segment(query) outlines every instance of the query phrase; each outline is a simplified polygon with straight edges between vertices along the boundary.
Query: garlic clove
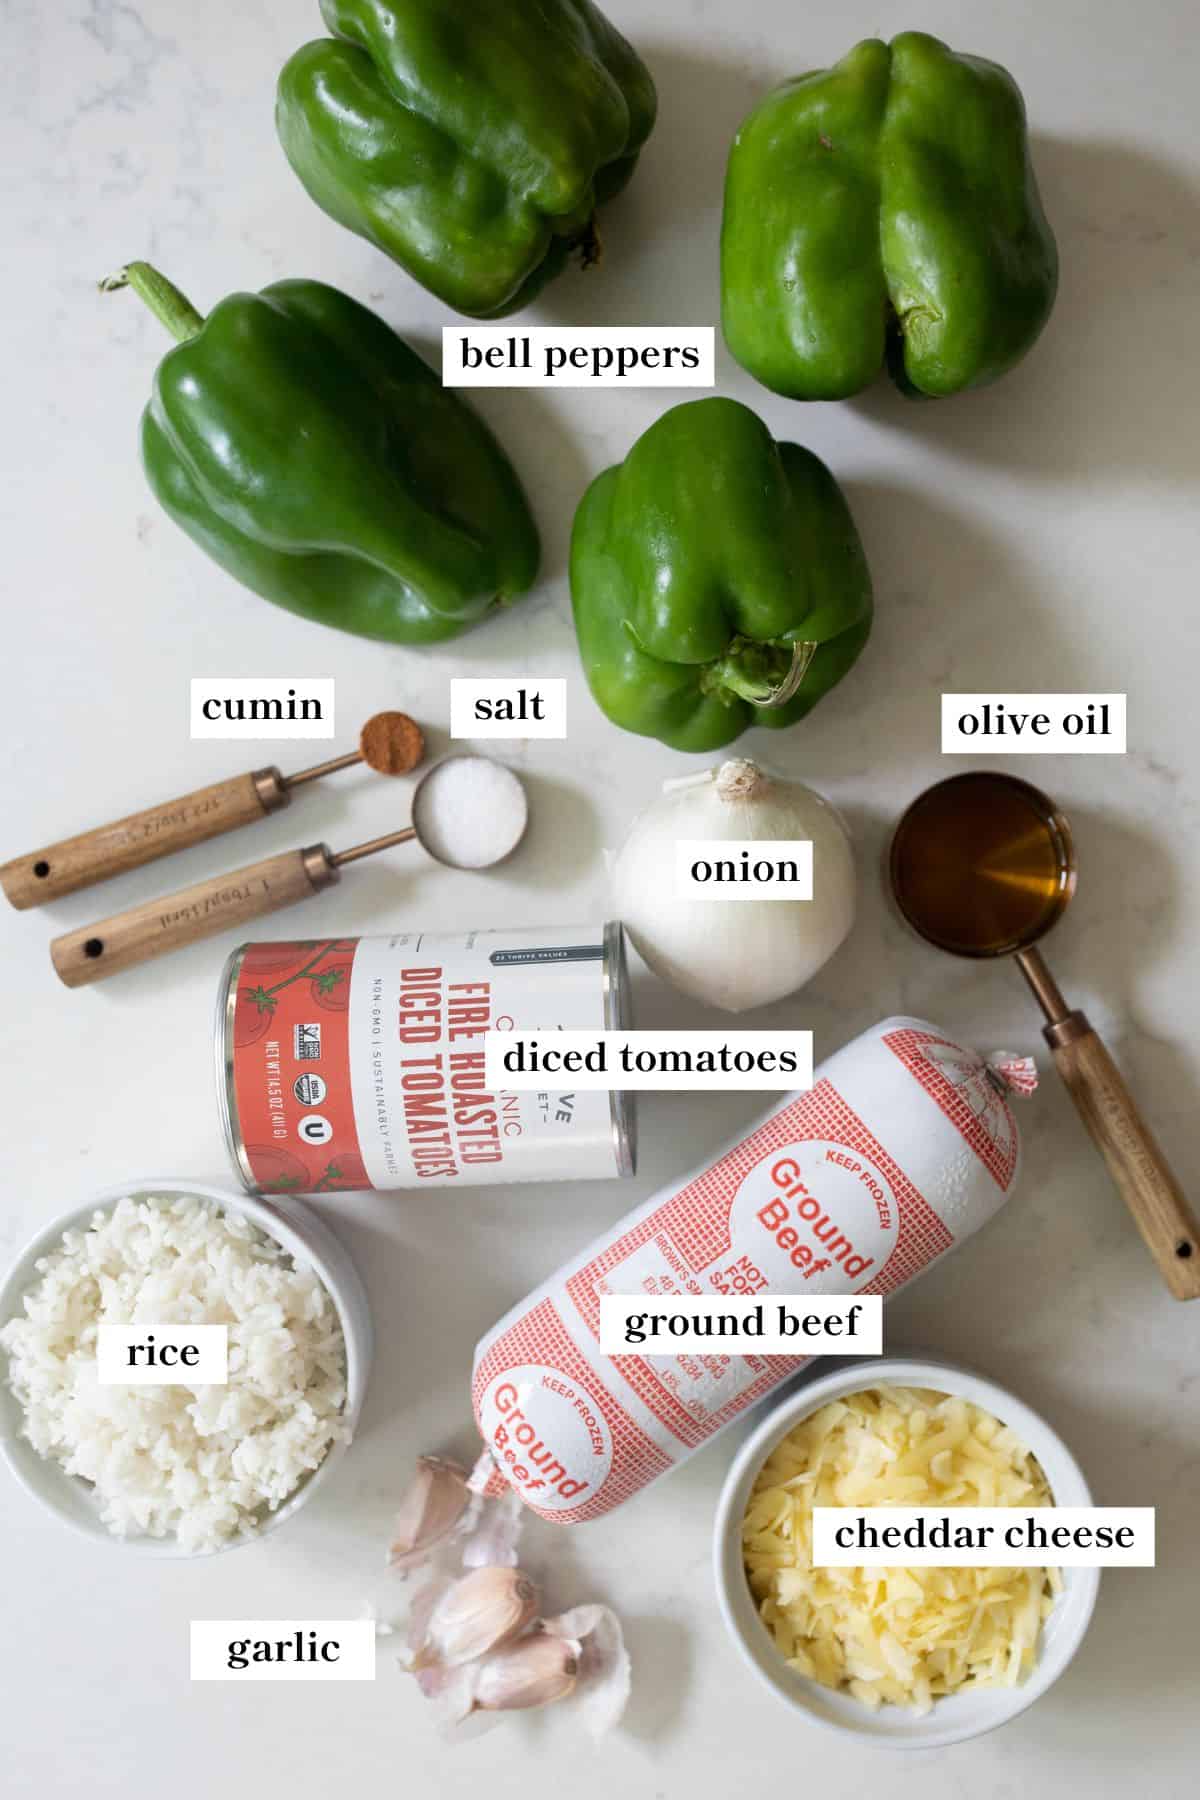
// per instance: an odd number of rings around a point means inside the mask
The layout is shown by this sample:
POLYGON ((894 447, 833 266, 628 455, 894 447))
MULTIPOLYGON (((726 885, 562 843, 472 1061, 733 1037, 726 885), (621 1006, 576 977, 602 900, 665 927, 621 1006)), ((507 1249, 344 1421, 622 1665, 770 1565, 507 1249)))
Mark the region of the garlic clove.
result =
POLYGON ((402 1659, 405 1667, 415 1671, 427 1646, 430 1620, 435 1609, 459 1577, 445 1569, 434 1566, 428 1579, 408 1602, 407 1615, 404 1621, 404 1641, 402 1659))
POLYGON ((554 1634, 539 1633, 508 1649, 488 1657, 478 1670, 474 1686, 474 1704, 477 1709, 497 1711, 530 1709, 552 1703, 568 1696, 575 1687, 579 1666, 576 1646, 554 1634))
POLYGON ((473 1570, 449 1587, 432 1610, 426 1630, 425 1642, 414 1663, 414 1669, 435 1664, 454 1666, 485 1656, 524 1629, 536 1616, 539 1596, 535 1585, 521 1570, 509 1567, 484 1567, 473 1570))
POLYGON ((388 1561, 393 1568, 406 1569, 419 1565, 454 1529, 461 1519, 470 1498, 466 1471, 455 1463, 438 1457, 419 1457, 413 1478, 402 1500, 395 1521, 388 1561))
POLYGON ((422 1694, 429 1700, 441 1700, 463 1680, 464 1667, 449 1667, 439 1664, 432 1664, 412 1671, 422 1694))

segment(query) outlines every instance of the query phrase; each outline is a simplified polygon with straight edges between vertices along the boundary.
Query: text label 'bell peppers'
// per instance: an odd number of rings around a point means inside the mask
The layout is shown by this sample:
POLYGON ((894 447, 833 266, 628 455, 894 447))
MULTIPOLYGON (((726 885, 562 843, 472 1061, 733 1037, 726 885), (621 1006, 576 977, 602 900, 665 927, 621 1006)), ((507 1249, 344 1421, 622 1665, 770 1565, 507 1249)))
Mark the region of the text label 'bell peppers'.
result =
POLYGON ((334 37, 307 44, 292 57, 280 75, 276 112, 278 134, 291 165, 316 203, 339 222, 372 242, 450 306, 476 317, 496 317, 527 304, 579 247, 586 263, 597 258, 594 210, 626 185, 656 116, 655 86, 637 54, 589 0, 321 0, 322 16, 334 37))
POLYGON ((836 399, 854 395, 875 379, 885 361, 901 389, 918 396, 945 396, 998 379, 1027 353, 1048 320, 1057 288, 1056 242, 1044 215, 1029 154, 1023 97, 1007 71, 992 62, 953 53, 937 38, 910 31, 892 41, 864 40, 832 69, 804 75, 772 91, 741 125, 728 164, 721 246, 723 330, 731 352, 764 386, 795 399, 836 399))
POLYGON ((142 457, 152 490, 170 516, 231 575, 270 601, 313 621, 370 638, 405 644, 433 643, 457 636, 490 611, 525 594, 537 574, 540 542, 525 496, 508 458, 482 421, 378 316, 335 288, 303 279, 279 282, 258 293, 233 293, 203 319, 167 280, 146 263, 134 263, 102 286, 133 288, 179 341, 160 363, 142 423, 142 457))
POLYGON ((829 471, 814 454, 792 443, 776 443, 754 411, 728 398, 708 397, 671 408, 638 439, 624 462, 603 472, 590 486, 575 516, 571 549, 571 594, 582 661, 593 696, 612 722, 683 751, 707 752, 728 744, 750 726, 787 727, 803 717, 848 672, 869 636, 873 593, 863 549, 844 497, 829 471))

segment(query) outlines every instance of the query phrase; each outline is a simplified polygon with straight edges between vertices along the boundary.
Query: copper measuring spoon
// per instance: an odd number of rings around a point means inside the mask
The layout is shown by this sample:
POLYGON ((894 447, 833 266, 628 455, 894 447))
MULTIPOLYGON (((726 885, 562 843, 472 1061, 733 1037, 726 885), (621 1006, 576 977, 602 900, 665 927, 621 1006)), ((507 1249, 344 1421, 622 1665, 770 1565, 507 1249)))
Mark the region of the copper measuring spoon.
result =
POLYGON ((232 777, 0 865, 0 886, 15 909, 27 909, 62 897, 256 821, 289 805, 294 789, 364 761, 373 771, 389 775, 406 774, 419 763, 425 750, 422 733, 414 721, 402 712, 388 711, 373 715, 361 729, 359 749, 286 777, 274 765, 232 777))
POLYGON ((977 958, 1013 955, 1045 1016, 1044 1036, 1074 1102, 1171 1293, 1180 1300, 1200 1298, 1200 1229, 1179 1183, 1104 1044, 1082 1011, 1069 1007, 1036 945, 1063 914, 1077 887, 1076 853, 1068 820, 1047 796, 1023 780, 1002 773, 979 771, 953 776, 922 793, 902 816, 892 840, 889 862, 892 893, 905 920, 926 941, 955 955, 977 958))
POLYGON ((337 853, 323 843, 286 852, 55 938, 50 947, 55 970, 65 985, 73 988, 89 984, 307 898, 337 883, 343 866, 415 839, 437 861, 448 867, 478 869, 493 866, 516 849, 525 831, 529 813, 524 787, 516 773, 484 756, 450 756, 433 765, 418 784, 413 797, 413 822, 402 829, 337 853), (460 764, 479 765, 501 783, 512 802, 512 829, 477 858, 457 858, 439 842, 436 821, 423 817, 423 807, 442 771, 460 764))

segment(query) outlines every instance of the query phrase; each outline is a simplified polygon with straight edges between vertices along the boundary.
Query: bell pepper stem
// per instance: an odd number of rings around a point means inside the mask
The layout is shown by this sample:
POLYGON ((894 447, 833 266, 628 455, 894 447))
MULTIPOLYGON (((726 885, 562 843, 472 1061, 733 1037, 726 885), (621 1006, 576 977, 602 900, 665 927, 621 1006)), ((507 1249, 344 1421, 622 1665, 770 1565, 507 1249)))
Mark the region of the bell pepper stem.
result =
POLYGON ((594 212, 573 246, 578 250, 580 257, 580 265, 584 270, 599 265, 603 259, 603 242, 598 227, 594 212))
POLYGON ((814 642, 791 642, 759 643, 740 637, 734 639, 726 656, 709 666, 705 686, 710 689, 725 689, 754 705, 769 708, 781 706, 794 697, 806 674, 818 647, 814 642))
POLYGON ((203 327, 204 319, 179 290, 151 265, 142 261, 134 261, 99 283, 100 292, 112 292, 128 287, 143 301, 158 320, 180 343, 196 336, 203 327))

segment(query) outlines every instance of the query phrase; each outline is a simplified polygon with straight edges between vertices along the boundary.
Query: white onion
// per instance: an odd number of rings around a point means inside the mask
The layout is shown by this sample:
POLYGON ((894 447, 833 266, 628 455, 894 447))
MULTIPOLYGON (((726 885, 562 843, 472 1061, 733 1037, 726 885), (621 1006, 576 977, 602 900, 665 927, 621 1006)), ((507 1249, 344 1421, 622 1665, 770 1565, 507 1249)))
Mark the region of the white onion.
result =
POLYGON ((664 784, 663 794, 634 822, 614 865, 615 906, 631 940, 650 968, 679 991, 728 1011, 738 1012, 785 997, 808 982, 847 937, 855 917, 856 881, 851 841, 840 815, 830 803, 805 785, 767 774, 747 759, 733 759, 703 774, 664 784), (678 895, 675 846, 678 841, 807 840, 813 841, 813 900, 685 898, 678 895))

